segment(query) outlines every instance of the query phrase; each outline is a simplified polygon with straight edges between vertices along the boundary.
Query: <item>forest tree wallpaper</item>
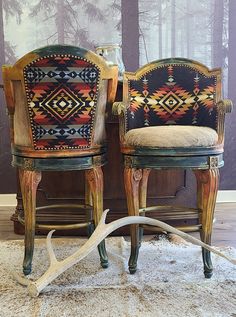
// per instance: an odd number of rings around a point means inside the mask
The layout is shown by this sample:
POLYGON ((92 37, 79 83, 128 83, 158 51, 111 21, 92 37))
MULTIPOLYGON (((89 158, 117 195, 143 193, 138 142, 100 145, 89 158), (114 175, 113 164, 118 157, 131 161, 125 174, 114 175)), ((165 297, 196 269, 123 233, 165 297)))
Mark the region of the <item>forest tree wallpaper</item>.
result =
MULTIPOLYGON (((0 0, 0 64, 12 63, 31 50, 50 44, 64 43, 80 46, 94 50, 96 45, 107 43, 119 43, 122 48, 122 55, 126 70, 132 71, 145 64, 154 60, 169 57, 184 57, 199 61, 210 68, 223 67, 224 77, 223 97, 231 99, 236 105, 236 89, 234 88, 236 81, 236 0, 230 0, 91 0, 0 0)), ((0 90, 0 100, 1 104, 0 113, 0 193, 13 193, 16 188, 15 170, 11 166, 11 160, 7 117, 5 103, 2 90, 0 90)), ((226 120, 225 159, 225 166, 221 170, 221 180, 220 189, 236 190, 236 165, 235 161, 236 145, 236 109, 226 120)))

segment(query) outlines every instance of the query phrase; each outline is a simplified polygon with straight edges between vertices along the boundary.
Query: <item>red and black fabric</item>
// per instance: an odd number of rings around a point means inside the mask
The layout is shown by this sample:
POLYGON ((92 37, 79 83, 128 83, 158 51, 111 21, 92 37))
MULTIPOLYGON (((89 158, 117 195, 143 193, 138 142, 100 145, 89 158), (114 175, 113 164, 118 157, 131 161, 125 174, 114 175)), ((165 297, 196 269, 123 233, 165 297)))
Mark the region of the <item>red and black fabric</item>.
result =
POLYGON ((215 106, 216 92, 216 76, 207 76, 196 69, 188 65, 162 65, 149 71, 138 80, 129 80, 129 106, 126 115, 126 131, 147 126, 170 125, 170 124, 185 125, 207 126, 216 130, 217 126, 216 110, 215 106))
POLYGON ((46 150, 69 149, 88 148, 90 145, 90 139, 93 127, 93 118, 97 101, 97 92, 100 74, 100 71, 98 67, 85 59, 78 56, 62 55, 54 55, 39 58, 28 65, 24 69, 24 77, 28 104, 28 108, 34 145, 35 150, 46 150))

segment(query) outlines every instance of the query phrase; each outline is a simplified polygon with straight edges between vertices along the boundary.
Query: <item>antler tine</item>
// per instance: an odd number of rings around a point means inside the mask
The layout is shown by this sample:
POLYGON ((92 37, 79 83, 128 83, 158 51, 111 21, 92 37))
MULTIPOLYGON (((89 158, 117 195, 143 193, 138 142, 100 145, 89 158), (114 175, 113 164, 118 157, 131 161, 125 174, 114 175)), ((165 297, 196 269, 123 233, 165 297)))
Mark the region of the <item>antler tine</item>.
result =
POLYGON ((49 257, 50 261, 50 265, 52 265, 57 262, 58 262, 56 258, 55 254, 53 250, 51 239, 52 235, 55 231, 56 230, 51 230, 48 234, 46 240, 46 244, 49 257))

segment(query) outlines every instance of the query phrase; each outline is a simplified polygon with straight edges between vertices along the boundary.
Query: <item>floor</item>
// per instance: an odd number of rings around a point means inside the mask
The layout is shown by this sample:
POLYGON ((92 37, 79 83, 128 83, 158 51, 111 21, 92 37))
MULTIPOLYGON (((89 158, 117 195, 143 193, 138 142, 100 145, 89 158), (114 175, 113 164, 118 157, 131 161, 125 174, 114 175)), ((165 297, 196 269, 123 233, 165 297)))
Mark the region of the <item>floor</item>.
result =
MULTIPOLYGON (((236 203, 219 203, 216 207, 215 216, 215 220, 213 230, 212 245, 219 246, 231 246, 236 248, 236 203)), ((0 207, 0 240, 19 239, 23 239, 23 235, 18 235, 13 232, 13 224, 10 218, 14 211, 14 207, 0 207)), ((199 237, 199 233, 195 233, 192 235, 199 237)))

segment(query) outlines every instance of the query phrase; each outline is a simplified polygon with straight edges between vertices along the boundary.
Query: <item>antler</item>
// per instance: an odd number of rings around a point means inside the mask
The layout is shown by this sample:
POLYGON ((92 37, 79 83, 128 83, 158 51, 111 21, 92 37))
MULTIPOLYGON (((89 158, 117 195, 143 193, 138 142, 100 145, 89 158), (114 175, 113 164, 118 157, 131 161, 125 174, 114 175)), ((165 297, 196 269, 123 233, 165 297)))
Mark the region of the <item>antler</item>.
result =
POLYGON ((24 285, 28 285, 28 290, 29 294, 33 297, 37 297, 42 290, 62 273, 80 261, 84 258, 94 249, 98 246, 101 241, 107 237, 110 233, 123 226, 133 224, 142 224, 159 227, 166 231, 176 234, 194 244, 202 247, 224 258, 236 266, 236 259, 231 258, 222 253, 214 248, 191 236, 161 221, 147 217, 137 216, 130 216, 119 219, 108 224, 105 224, 105 221, 108 210, 105 210, 102 216, 98 225, 92 235, 80 249, 70 256, 61 261, 58 261, 55 256, 51 242, 51 236, 54 231, 50 231, 47 237, 46 243, 49 256, 50 260, 50 265, 46 272, 36 281, 32 281, 26 278, 21 278, 18 274, 14 272, 14 276, 20 284, 24 285))

